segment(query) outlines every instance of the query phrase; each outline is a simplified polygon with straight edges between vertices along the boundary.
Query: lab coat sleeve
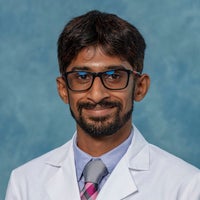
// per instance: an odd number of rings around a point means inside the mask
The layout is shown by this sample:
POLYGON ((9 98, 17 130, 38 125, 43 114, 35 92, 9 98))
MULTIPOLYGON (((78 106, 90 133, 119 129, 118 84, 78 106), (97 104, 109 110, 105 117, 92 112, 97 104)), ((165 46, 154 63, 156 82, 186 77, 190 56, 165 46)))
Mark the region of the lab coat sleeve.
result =
POLYGON ((195 174, 193 177, 191 177, 193 178, 184 183, 180 189, 178 194, 178 198, 176 199, 181 200, 190 200, 188 199, 196 200, 200 200, 200 173, 195 174))
POLYGON ((12 172, 10 178, 7 189, 5 200, 20 200, 24 199, 20 196, 20 192, 18 186, 19 186, 16 181, 18 180, 15 177, 14 172, 12 172))

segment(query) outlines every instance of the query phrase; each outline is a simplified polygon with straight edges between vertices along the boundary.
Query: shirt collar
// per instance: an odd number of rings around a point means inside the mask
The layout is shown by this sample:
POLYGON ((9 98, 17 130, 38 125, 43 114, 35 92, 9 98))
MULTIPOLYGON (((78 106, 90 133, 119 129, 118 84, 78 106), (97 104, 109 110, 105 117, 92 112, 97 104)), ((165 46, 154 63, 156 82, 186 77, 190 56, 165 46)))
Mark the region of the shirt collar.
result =
MULTIPOLYGON (((133 127, 131 133, 129 136, 125 141, 115 148, 99 157, 104 163, 106 166, 109 173, 110 174, 114 168, 126 152, 127 151, 129 146, 131 143, 133 135, 133 127)), ((94 158, 88 154, 83 151, 77 146, 76 137, 74 137, 73 142, 73 146, 75 161, 76 170, 77 178, 78 182, 81 178, 82 173, 85 166, 91 159, 97 159, 96 157, 94 158)))

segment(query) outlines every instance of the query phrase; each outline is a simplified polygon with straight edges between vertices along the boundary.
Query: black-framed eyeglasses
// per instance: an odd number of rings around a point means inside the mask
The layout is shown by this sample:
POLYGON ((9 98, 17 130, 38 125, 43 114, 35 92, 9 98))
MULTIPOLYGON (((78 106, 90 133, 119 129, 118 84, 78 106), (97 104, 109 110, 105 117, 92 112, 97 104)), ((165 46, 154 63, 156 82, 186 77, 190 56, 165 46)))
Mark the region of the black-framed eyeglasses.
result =
POLYGON ((80 92, 86 91, 90 89, 92 86, 95 78, 98 77, 100 78, 102 83, 104 87, 110 90, 120 90, 124 89, 128 86, 130 75, 131 74, 137 75, 138 76, 142 76, 139 72, 126 69, 113 69, 107 71, 95 73, 96 72, 81 71, 81 70, 65 72, 63 75, 63 77, 65 80, 68 88, 73 91, 80 92))

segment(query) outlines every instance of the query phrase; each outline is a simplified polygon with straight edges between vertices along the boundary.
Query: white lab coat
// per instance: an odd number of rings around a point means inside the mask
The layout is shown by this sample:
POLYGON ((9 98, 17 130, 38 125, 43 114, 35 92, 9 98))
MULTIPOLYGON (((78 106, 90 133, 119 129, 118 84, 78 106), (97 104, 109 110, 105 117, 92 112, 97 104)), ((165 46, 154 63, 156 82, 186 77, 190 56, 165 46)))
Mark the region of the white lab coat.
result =
MULTIPOLYGON (((115 168, 98 195, 97 200, 180 200, 200 200, 200 170, 196 168, 176 157, 147 142, 136 128, 135 126, 133 140, 127 152, 123 157, 115 168)), ((79 193, 79 188, 77 183, 72 144, 72 139, 68 143, 38 158, 33 160, 22 166, 16 169, 12 172, 7 191, 6 200, 80 200, 79 193)))

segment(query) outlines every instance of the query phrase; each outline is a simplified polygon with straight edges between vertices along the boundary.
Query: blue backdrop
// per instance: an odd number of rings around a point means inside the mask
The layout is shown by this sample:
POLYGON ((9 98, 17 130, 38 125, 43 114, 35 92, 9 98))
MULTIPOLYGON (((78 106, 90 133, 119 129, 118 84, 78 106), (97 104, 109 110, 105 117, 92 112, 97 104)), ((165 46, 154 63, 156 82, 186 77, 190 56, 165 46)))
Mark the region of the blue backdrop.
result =
POLYGON ((32 1, 20 0, 16 1, 10 0, 0 0, 0 120, 0 199, 4 198, 6 187, 11 170, 16 167, 66 142, 72 135, 75 129, 75 125, 67 107, 60 99, 57 94, 55 78, 59 75, 56 52, 56 43, 59 34, 68 20, 74 17, 92 9, 115 13, 132 23, 139 29, 146 39, 147 47, 145 62, 145 72, 150 74, 152 83, 149 93, 141 103, 136 103, 134 114, 134 122, 149 141, 178 156, 200 168, 200 133, 199 129, 200 117, 199 103, 200 99, 200 33, 200 0, 176 0, 172 1, 148 0, 96 0, 36 0, 32 1))

